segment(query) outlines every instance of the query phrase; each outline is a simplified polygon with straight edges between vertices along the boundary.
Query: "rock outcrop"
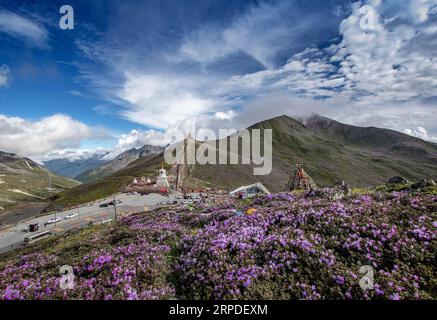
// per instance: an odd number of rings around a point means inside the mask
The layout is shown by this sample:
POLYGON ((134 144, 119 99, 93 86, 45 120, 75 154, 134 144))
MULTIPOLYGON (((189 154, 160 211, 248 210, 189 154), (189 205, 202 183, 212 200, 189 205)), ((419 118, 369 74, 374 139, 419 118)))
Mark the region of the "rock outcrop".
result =
POLYGON ((393 176, 395 177, 391 177, 388 181, 387 184, 406 184, 410 182, 406 179, 400 176, 393 176))
POLYGON ((351 195, 352 193, 352 191, 348 184, 347 184, 343 181, 341 181, 334 186, 333 191, 333 200, 338 200, 351 195))
POLYGON ((286 191, 303 190, 310 190, 316 188, 316 185, 312 179, 304 170, 300 165, 301 164, 296 164, 296 168, 292 176, 291 176, 286 188, 286 191))
POLYGON ((430 180, 422 179, 417 182, 411 185, 411 189, 415 190, 422 189, 427 188, 425 187, 435 186, 436 184, 434 180, 430 180))

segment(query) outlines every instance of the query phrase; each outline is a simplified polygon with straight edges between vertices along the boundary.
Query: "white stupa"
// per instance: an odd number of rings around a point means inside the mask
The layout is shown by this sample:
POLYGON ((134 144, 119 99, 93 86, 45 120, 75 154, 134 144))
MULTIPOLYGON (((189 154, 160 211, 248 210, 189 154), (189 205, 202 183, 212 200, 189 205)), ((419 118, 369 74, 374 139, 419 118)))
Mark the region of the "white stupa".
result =
POLYGON ((166 175, 166 171, 163 166, 163 164, 162 163, 162 167, 159 171, 159 175, 156 182, 155 186, 159 188, 169 188, 169 185, 168 180, 166 175))

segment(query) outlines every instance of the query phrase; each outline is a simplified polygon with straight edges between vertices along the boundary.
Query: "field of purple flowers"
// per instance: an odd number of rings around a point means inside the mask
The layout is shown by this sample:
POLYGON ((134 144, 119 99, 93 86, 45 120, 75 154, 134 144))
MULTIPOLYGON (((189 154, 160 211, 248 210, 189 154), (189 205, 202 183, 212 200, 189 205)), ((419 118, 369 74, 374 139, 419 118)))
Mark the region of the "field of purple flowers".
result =
POLYGON ((97 226, 60 238, 48 240, 13 256, 0 260, 0 299, 253 299, 437 299, 437 196, 433 195, 393 192, 353 196, 340 200, 334 200, 324 193, 293 195, 282 193, 253 199, 251 203, 240 203, 218 208, 169 209, 134 215, 110 226, 97 226), (59 267, 70 264, 74 271, 74 289, 60 289, 59 267), (371 265, 374 270, 374 288, 366 291, 360 288, 359 282, 363 275, 358 272, 361 265, 371 265))

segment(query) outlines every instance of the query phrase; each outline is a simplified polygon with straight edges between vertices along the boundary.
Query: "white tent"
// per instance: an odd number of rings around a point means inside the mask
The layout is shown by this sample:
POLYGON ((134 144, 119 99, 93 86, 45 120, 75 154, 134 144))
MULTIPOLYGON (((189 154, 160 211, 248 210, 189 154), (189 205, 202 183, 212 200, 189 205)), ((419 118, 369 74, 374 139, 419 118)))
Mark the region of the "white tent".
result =
POLYGON ((256 183, 251 185, 245 186, 240 187, 234 190, 229 193, 230 196, 240 196, 240 194, 243 198, 252 197, 253 197, 259 194, 271 194, 268 190, 262 183, 258 182, 256 183))

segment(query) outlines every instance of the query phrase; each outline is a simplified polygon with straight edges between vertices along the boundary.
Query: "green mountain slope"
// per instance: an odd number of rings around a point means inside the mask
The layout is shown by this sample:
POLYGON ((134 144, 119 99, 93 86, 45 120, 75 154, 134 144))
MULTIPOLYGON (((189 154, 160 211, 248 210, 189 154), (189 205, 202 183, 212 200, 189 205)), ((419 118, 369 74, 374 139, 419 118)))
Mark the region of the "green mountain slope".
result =
POLYGON ((42 200, 66 189, 77 186, 80 183, 71 179, 59 176, 27 158, 21 158, 13 154, 0 152, 0 206, 4 208, 10 207, 25 202, 29 202, 42 200))
POLYGON ((392 176, 400 175, 412 180, 423 178, 433 179, 437 178, 437 145, 391 130, 375 128, 366 128, 350 126, 325 118, 318 116, 311 117, 306 125, 287 116, 281 116, 254 125, 249 129, 272 129, 273 135, 273 169, 271 174, 266 176, 252 176, 252 166, 237 165, 215 165, 195 166, 192 174, 193 178, 228 188, 233 188, 245 183, 260 181, 266 185, 270 190, 275 192, 283 190, 296 163, 301 163, 307 172, 319 186, 331 185, 338 181, 343 180, 355 187, 365 187, 383 184, 392 176))

